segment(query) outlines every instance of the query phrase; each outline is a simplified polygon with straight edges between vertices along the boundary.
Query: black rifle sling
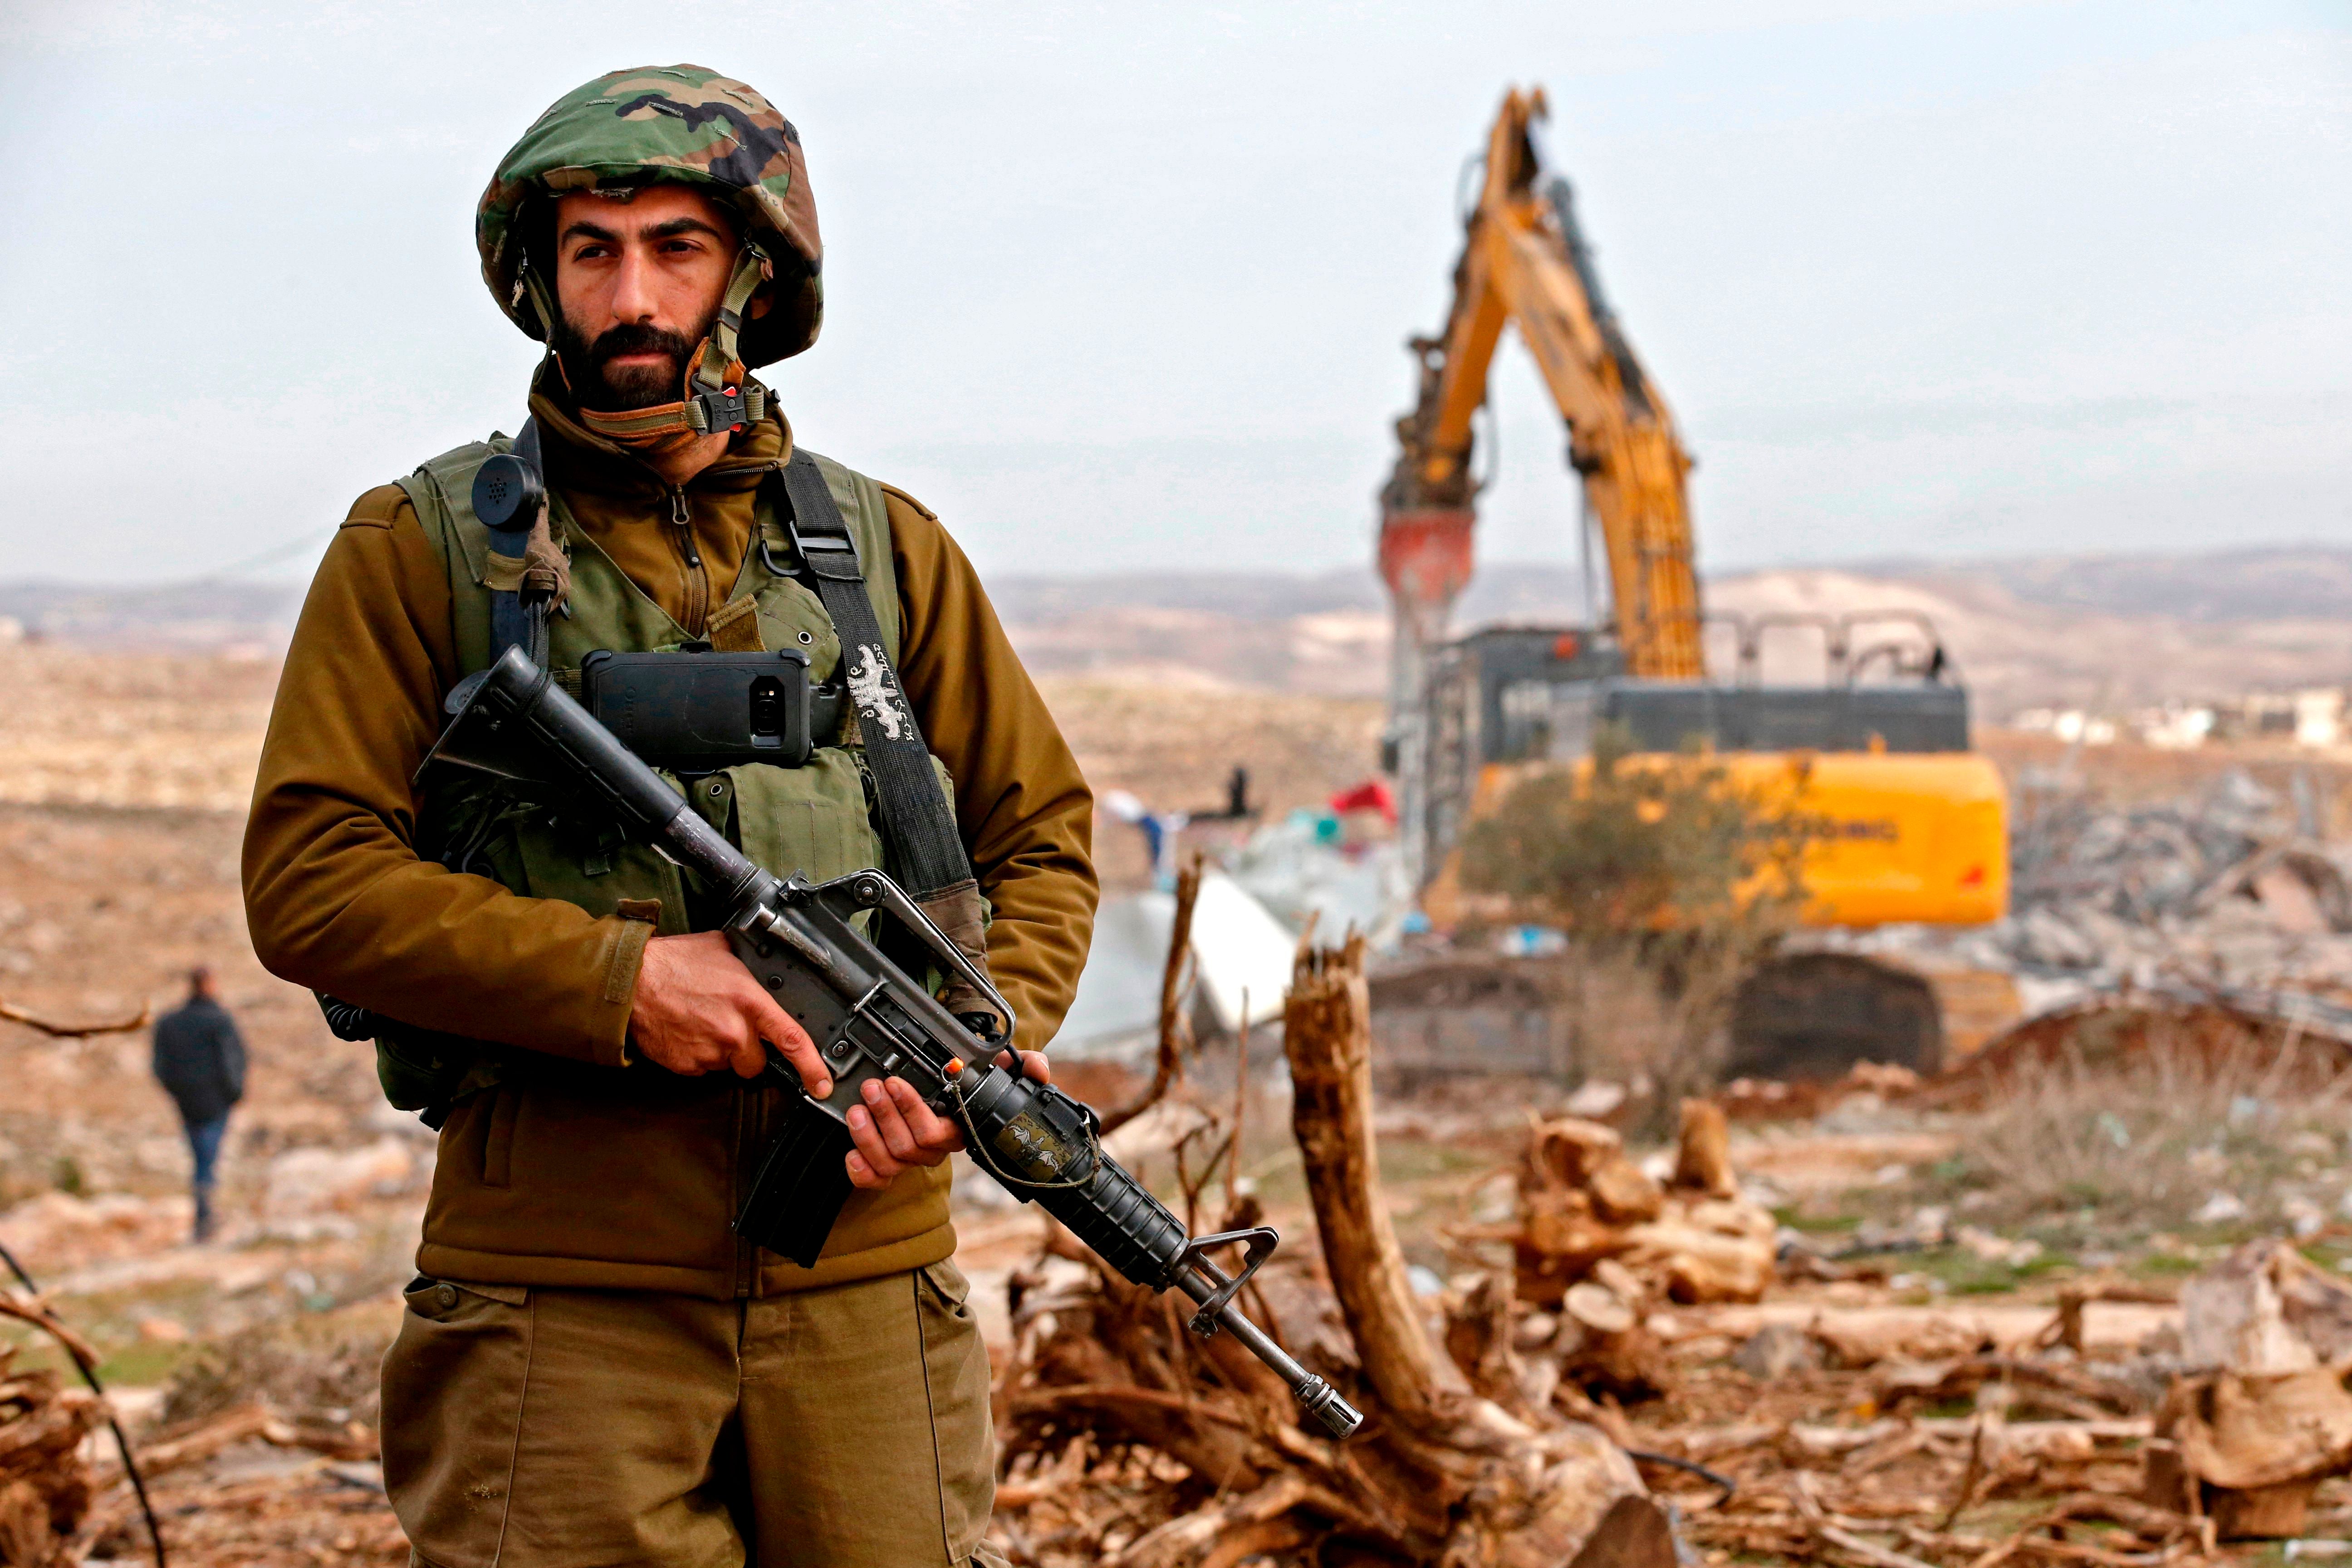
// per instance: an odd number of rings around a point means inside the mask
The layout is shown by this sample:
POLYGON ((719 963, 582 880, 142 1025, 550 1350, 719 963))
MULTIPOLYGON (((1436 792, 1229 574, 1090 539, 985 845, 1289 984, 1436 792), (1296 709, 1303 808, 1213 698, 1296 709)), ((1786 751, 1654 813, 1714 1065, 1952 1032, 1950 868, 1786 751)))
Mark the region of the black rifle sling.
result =
POLYGON ((883 637, 866 587, 855 541, 813 456, 798 450, 782 471, 793 543, 839 636, 843 674, 856 707, 866 759, 877 784, 885 837, 895 872, 919 903, 971 879, 974 874, 913 712, 885 649, 883 637))

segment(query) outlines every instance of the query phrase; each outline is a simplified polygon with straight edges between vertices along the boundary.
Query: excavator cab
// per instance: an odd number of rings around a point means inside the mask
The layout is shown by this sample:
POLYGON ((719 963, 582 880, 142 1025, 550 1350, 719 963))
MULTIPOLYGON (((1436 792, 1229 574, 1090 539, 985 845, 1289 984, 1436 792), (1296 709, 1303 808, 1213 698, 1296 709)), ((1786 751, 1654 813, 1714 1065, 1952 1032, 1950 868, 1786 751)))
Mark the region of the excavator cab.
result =
POLYGON ((1729 617, 1742 650, 1734 682, 1652 680, 1628 676, 1614 640, 1588 627, 1503 626, 1482 630, 1432 649, 1426 661, 1420 736, 1419 864, 1442 876, 1471 816, 1492 808, 1531 767, 1582 763, 1601 724, 1617 725, 1638 752, 1674 753, 1697 749, 1713 753, 1735 782, 1805 814, 1816 829, 1804 866, 1807 925, 1866 927, 1893 922, 1983 923, 2006 912, 2005 790, 1989 762, 1969 750, 1969 696, 1930 626, 1918 620, 1916 647, 1862 661, 1836 656, 1854 625, 1882 618, 1866 615, 1824 625, 1832 658, 1818 683, 1766 683, 1759 679, 1759 630, 1729 617))
MULTIPOLYGON (((1626 675, 1622 652, 1606 633, 1584 627, 1498 626, 1430 649, 1423 690, 1419 862, 1433 869, 1425 901, 1439 919, 1457 896, 1453 860, 1465 829, 1532 772, 1585 762, 1599 725, 1618 725, 1640 753, 1710 752, 1733 784, 1805 815, 1813 836, 1805 851, 1805 926, 1861 929, 1895 921, 1967 924, 1996 919, 2006 910, 2006 791, 1988 760, 1969 750, 1969 693, 1930 626, 1919 621, 1908 647, 1840 658, 1862 616, 1822 625, 1831 659, 1818 682, 1763 681, 1756 645, 1771 629, 1731 622, 1740 651, 1733 682, 1647 680, 1626 675)), ((1856 953, 1817 951, 1801 941, 1747 978, 1732 1009, 1727 1077, 1836 1078, 1856 1061, 1892 1063, 1930 1075, 1945 1065, 1952 1044, 1936 977, 1856 953)))

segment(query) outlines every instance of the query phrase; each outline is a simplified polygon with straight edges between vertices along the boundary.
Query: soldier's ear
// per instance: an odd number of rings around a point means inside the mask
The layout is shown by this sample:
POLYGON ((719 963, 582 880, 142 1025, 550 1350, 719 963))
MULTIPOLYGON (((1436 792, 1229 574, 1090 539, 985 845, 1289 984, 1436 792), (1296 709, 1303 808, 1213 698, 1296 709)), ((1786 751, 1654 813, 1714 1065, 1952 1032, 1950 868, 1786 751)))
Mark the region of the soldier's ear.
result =
POLYGON ((755 290, 747 304, 747 312, 750 318, 756 320, 765 318, 773 309, 775 301, 775 290, 773 282, 763 282, 755 290))

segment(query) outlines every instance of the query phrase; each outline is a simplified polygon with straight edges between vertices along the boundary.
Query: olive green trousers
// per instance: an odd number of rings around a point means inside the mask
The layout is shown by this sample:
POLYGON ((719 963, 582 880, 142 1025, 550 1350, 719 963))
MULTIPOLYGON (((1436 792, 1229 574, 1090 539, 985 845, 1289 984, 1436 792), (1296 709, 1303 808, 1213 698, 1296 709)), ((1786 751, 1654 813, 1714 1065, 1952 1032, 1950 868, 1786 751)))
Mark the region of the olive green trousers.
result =
POLYGON ((1002 1562, 982 1541, 994 1498, 988 1362, 961 1272, 947 1261, 908 1272, 768 1299, 725 1302, 660 1293, 415 1281, 383 1373, 383 1467, 389 1497, 421 1568, 912 1568, 1002 1562))

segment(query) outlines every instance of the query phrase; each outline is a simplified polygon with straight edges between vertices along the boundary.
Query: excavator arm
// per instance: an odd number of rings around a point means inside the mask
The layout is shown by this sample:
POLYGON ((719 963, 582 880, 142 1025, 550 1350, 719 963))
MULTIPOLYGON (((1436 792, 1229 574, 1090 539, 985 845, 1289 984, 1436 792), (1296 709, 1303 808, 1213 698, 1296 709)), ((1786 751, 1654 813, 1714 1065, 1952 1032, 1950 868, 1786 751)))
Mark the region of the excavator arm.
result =
POLYGON ((1398 664, 1392 697, 1402 708, 1417 700, 1422 654, 1444 636, 1450 605, 1470 576, 1476 483, 1472 475, 1473 416, 1486 400, 1488 372, 1505 325, 1517 325, 1570 431, 1570 452, 1603 542, 1618 637, 1629 675, 1664 679, 1701 679, 1700 609, 1684 479, 1690 464, 1664 401, 1646 377, 1605 300, 1575 216, 1568 181, 1545 168, 1532 132, 1548 112, 1541 90, 1508 93, 1490 135, 1480 196, 1468 219, 1444 334, 1411 343, 1422 362, 1418 405, 1397 424, 1401 452, 1381 497, 1381 563, 1398 610, 1398 664))

